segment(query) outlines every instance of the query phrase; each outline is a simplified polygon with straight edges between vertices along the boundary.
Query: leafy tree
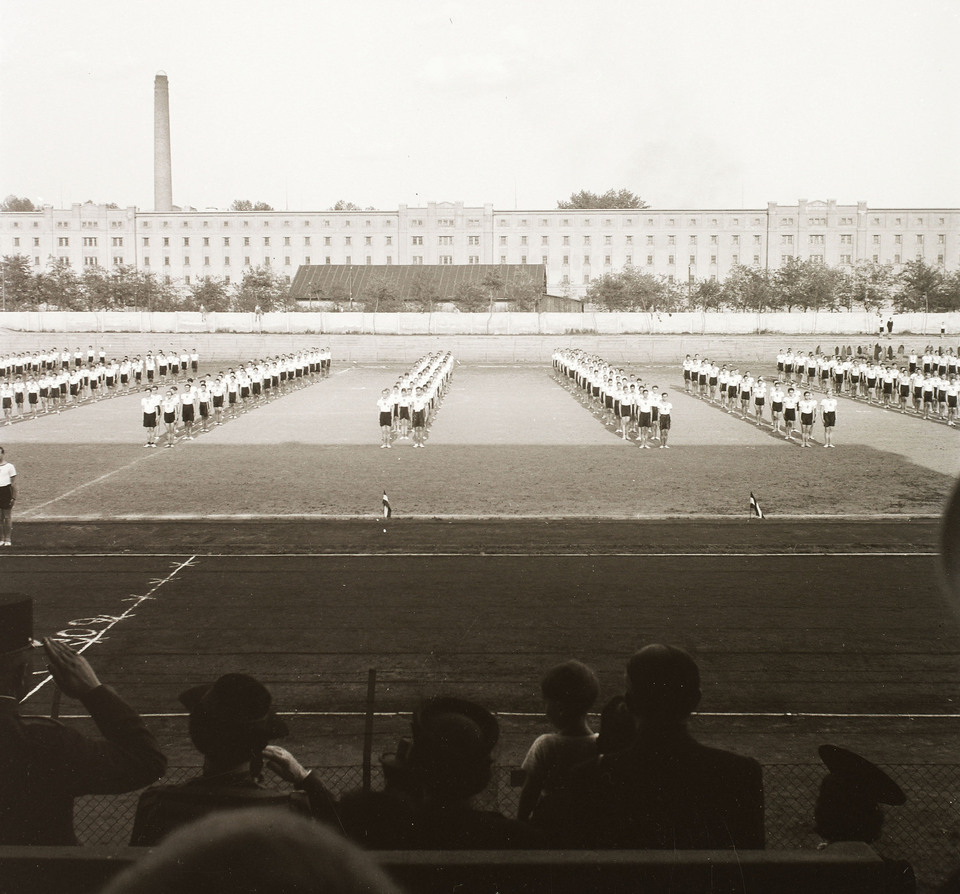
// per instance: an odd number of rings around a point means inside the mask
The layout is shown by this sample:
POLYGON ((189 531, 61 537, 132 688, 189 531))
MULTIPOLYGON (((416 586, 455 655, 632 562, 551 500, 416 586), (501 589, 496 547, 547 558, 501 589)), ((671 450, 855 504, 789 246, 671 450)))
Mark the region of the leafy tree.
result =
POLYGON ((507 283, 503 291, 503 299, 509 302, 508 309, 518 312, 532 312, 536 310, 538 301, 545 295, 542 284, 531 278, 516 276, 507 283))
POLYGON ((362 210, 360 206, 352 202, 340 199, 328 210, 337 211, 358 211, 362 210))
POLYGON ((0 212, 32 212, 38 210, 30 199, 25 197, 22 198, 10 193, 0 204, 0 212))
POLYGON ((689 303, 692 309, 699 309, 705 311, 715 311, 721 309, 723 305, 723 289, 721 283, 716 280, 707 279, 698 281, 690 294, 689 303))
POLYGON ((161 312, 178 310, 181 305, 181 297, 176 286, 172 283, 154 273, 139 273, 137 280, 137 289, 134 306, 139 307, 148 312, 161 312))
POLYGON ((79 301, 83 310, 111 309, 113 301, 112 291, 106 271, 101 266, 84 266, 79 280, 79 301))
POLYGON ((245 312, 252 312, 258 307, 264 312, 289 310, 294 304, 289 287, 282 276, 268 267, 259 267, 246 270, 241 281, 236 290, 234 305, 237 310, 245 312))
POLYGON ((28 309, 35 306, 37 298, 37 286, 31 262, 28 256, 18 254, 5 256, 0 261, 0 282, 2 282, 2 291, 3 307, 10 310, 28 309))
POLYGON ((399 291, 395 284, 384 277, 372 277, 365 283, 356 299, 364 305, 365 311, 373 313, 382 312, 399 312, 404 310, 404 304, 399 291))
POLYGON ((230 293, 223 279, 218 277, 205 277, 190 287, 190 295, 187 301, 188 306, 195 310, 203 309, 212 312, 225 312, 230 310, 232 301, 230 293))
POLYGON ((261 201, 253 202, 247 199, 241 200, 238 199, 233 201, 228 210, 235 211, 270 211, 275 210, 272 206, 267 203, 261 201))
POLYGON ((584 190, 571 194, 569 201, 559 200, 557 204, 558 209, 642 209, 650 206, 640 196, 627 189, 608 189, 603 195, 584 190))
POLYGON ((651 274, 641 272, 635 268, 629 267, 617 273, 607 274, 592 282, 585 297, 587 302, 605 311, 653 311, 666 306, 667 290, 665 282, 651 274))
POLYGON ((778 306, 774 298, 774 291, 770 277, 766 270, 746 265, 735 265, 722 285, 722 299, 725 306, 742 311, 760 311, 778 306))
POLYGON ((409 291, 409 296, 405 302, 407 309, 416 312, 432 312, 440 297, 433 280, 426 277, 421 274, 415 278, 409 291))
POLYGON ((874 311, 889 304, 894 284, 892 269, 889 265, 874 264, 870 262, 860 262, 839 282, 838 302, 849 311, 861 306, 865 311, 874 311))
POLYGON ((479 283, 461 282, 455 289, 451 300, 461 312, 482 312, 490 310, 491 302, 491 292, 479 283))
POLYGON ((942 269, 928 264, 922 259, 918 258, 906 264, 898 276, 893 296, 894 307, 898 311, 929 311, 938 312, 947 309, 948 302, 944 299, 944 273, 942 269))
POLYGON ((941 311, 950 312, 960 311, 960 270, 955 270, 948 273, 944 274, 941 290, 941 311))
POLYGON ((65 310, 73 310, 82 309, 80 281, 74 270, 67 262, 51 257, 45 270, 36 276, 37 284, 37 303, 50 307, 65 310))

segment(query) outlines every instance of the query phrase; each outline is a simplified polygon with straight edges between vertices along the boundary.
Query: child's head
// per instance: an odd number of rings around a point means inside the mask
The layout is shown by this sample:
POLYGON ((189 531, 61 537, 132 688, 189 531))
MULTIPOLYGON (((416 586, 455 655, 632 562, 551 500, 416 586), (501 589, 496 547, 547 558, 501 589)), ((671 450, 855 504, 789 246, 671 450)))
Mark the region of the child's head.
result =
POLYGON ((548 708, 548 715, 553 723, 558 723, 568 719, 584 716, 594 704, 599 695, 600 689, 598 680, 593 670, 579 661, 571 660, 551 668, 544 676, 541 682, 541 691, 548 708))

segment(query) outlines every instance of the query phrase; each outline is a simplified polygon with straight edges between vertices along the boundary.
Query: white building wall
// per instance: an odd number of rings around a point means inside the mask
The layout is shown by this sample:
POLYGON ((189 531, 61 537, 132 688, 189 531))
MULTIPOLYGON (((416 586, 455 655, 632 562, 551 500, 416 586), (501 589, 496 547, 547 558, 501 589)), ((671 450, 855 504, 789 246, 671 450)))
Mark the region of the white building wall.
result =
POLYGON ((26 213, 0 213, 0 255, 23 254, 40 269, 52 258, 64 258, 78 271, 94 263, 107 269, 120 261, 188 285, 210 275, 238 282, 245 268, 266 265, 292 279, 301 264, 546 264, 549 290, 582 297, 593 279, 628 267, 683 282, 689 279, 725 278, 736 263, 777 269, 787 258, 818 258, 830 266, 875 261, 898 267, 918 257, 951 270, 960 267, 960 209, 872 209, 864 202, 852 204, 801 200, 791 207, 770 203, 765 209, 495 210, 492 205, 466 206, 461 202, 432 202, 422 207, 399 206, 395 211, 247 212, 215 211, 141 212, 90 204, 26 213))

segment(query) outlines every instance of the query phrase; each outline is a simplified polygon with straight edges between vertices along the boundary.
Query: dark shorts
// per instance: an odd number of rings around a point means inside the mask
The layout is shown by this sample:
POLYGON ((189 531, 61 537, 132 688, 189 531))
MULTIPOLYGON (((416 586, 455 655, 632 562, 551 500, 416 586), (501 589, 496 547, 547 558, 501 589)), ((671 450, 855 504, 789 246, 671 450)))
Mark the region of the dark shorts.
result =
POLYGON ((167 367, 165 365, 161 365, 160 367, 159 365, 159 374, 162 375, 166 375, 167 371, 167 367))
POLYGON ((31 392, 28 396, 28 404, 34 405, 38 403, 39 395, 35 392, 31 392))
POLYGON ((237 392, 230 392, 228 395, 228 403, 232 405, 232 404, 236 404, 237 400, 237 392))
POLYGON ((12 408, 12 397, 4 397, 2 400, 2 408, 7 409, 12 408))
POLYGON ((685 381, 689 381, 691 377, 691 371, 689 370, 684 370, 683 375, 685 381))
POLYGON ((783 406, 782 402, 773 402, 771 408, 773 413, 780 414, 783 410, 783 406))
POLYGON ((174 423, 176 418, 176 413, 165 412, 163 416, 164 422, 168 424, 174 423))
POLYGON ((213 404, 214 408, 222 408, 223 404, 223 395, 213 396, 213 404))
POLYGON ((121 374, 120 376, 120 380, 121 384, 127 384, 129 381, 129 375, 127 374, 121 374))
POLYGON ((952 408, 956 408, 958 405, 958 395, 947 395, 947 405, 952 408))
POLYGON ((813 425, 813 413, 801 413, 801 425, 813 425))
POLYGON ((792 422, 796 420, 796 408, 785 408, 784 411, 784 420, 788 422, 792 422))
POLYGON ((412 425, 416 428, 419 427, 423 427, 425 424, 425 410, 415 410, 413 413, 412 425))
POLYGON ((671 428, 671 415, 664 415, 660 414, 660 425, 661 431, 665 431, 671 428))
POLYGON ((410 410, 409 406, 401 406, 399 409, 399 418, 410 420, 410 410))
POLYGON ((9 510, 12 505, 13 495, 11 485, 0 487, 0 509, 5 510, 9 510))
POLYGON ((633 405, 631 404, 626 404, 620 403, 619 414, 621 418, 625 418, 630 417, 633 405))
POLYGON ((206 419, 209 415, 209 406, 210 406, 208 402, 201 402, 199 405, 199 413, 202 418, 206 419))
POLYGON ((181 410, 181 418, 183 422, 191 422, 195 420, 194 404, 183 404, 181 410))
POLYGON ((639 423, 640 427, 649 427, 651 424, 651 412, 639 412, 639 423))
POLYGON ((252 386, 252 393, 258 396, 262 393, 262 382, 253 382, 251 388, 252 386))
POLYGON ((379 425, 382 427, 387 427, 391 426, 392 422, 392 413, 388 411, 381 411, 379 414, 379 425))
POLYGON ((893 382, 883 382, 883 393, 889 395, 893 393, 893 382))
POLYGON ((151 382, 154 378, 154 370, 152 369, 147 369, 146 373, 147 375, 147 380, 151 382))
POLYGON ((197 360, 193 360, 192 362, 191 360, 191 368, 195 373, 198 369, 198 362, 197 360))
POLYGON ((240 393, 241 398, 247 398, 250 394, 250 390, 249 386, 242 386, 240 393))
POLYGON ((765 398, 761 397, 757 397, 754 402, 756 406, 761 407, 765 406, 765 398))
POLYGON ((156 413, 143 413, 143 428, 152 428, 156 427, 157 422, 156 413))
POLYGON ((836 424, 836 411, 826 411, 823 415, 823 423, 825 427, 834 427, 836 424))

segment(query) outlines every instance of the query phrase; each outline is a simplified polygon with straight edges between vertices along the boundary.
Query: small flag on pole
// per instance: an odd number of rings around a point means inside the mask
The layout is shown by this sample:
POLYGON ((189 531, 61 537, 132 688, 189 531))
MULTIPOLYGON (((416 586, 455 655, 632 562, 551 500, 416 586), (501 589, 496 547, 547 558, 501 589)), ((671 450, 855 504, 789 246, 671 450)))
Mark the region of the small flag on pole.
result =
POLYGON ((392 512, 388 497, 384 490, 382 500, 382 511, 384 519, 391 518, 392 512))
POLYGON ((760 519, 764 518, 764 514, 760 506, 753 493, 751 492, 749 501, 751 518, 755 514, 760 519))

